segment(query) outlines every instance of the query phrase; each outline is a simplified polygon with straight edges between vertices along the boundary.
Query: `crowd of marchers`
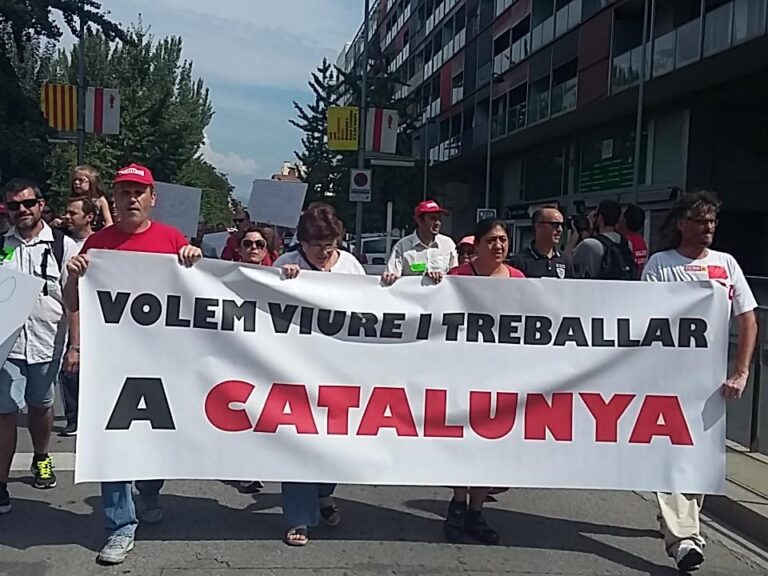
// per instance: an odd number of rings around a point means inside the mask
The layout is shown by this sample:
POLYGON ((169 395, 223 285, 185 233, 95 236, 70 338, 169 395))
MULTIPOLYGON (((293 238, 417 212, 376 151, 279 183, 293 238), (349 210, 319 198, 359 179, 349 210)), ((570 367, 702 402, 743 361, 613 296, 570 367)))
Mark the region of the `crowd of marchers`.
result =
MULTIPOLYGON (((0 366, 0 516, 12 512, 7 480, 16 448, 17 415, 26 409, 34 453, 30 464, 36 489, 53 489, 57 481, 49 449, 54 420, 53 407, 56 382, 63 400, 66 422, 61 434, 76 434, 80 344, 78 282, 88 270, 90 250, 99 249, 176 255, 180 265, 191 267, 201 258, 218 256, 200 237, 189 239, 173 227, 150 219, 157 198, 153 176, 147 167, 132 163, 115 174, 111 194, 106 194, 94 169, 82 165, 73 170, 71 194, 62 218, 54 218, 37 184, 19 177, 4 184, 0 201, 0 265, 44 280, 42 290, 6 361, 0 366)), ((557 207, 541 207, 531 214, 534 240, 517 254, 510 254, 510 240, 506 221, 492 218, 478 222, 472 236, 462 237, 457 244, 441 232, 445 209, 429 199, 417 205, 414 212, 415 232, 396 242, 380 281, 384 289, 405 276, 422 276, 437 284, 454 275, 507 279, 538 278, 668 282, 713 280, 727 287, 740 335, 733 370, 721 389, 727 399, 740 399, 748 378, 757 331, 755 313, 756 301, 735 258, 711 248, 722 204, 712 192, 681 193, 663 225, 664 248, 650 256, 643 235, 645 215, 637 205, 623 207, 613 200, 603 200, 592 215, 566 220, 557 207)), ((282 250, 272 228, 255 225, 243 209, 233 214, 234 229, 220 257, 247 265, 278 267, 287 281, 308 270, 338 274, 366 274, 358 259, 343 248, 344 224, 330 205, 314 202, 302 212, 297 226, 295 246, 282 250)), ((162 480, 136 481, 136 503, 131 482, 101 483, 102 509, 108 537, 96 560, 108 564, 122 563, 134 546, 134 534, 139 523, 156 524, 163 520, 162 480)), ((335 484, 283 482, 282 504, 286 527, 282 540, 294 547, 308 544, 311 529, 321 523, 338 527, 343 515, 334 498, 335 484)), ((698 569, 705 557, 699 517, 703 495, 657 494, 666 551, 681 571, 698 569)), ((444 533, 450 543, 469 538, 491 545, 500 542, 499 533, 484 520, 483 506, 499 488, 454 486, 444 520, 444 533)), ((241 486, 242 491, 259 492, 262 484, 255 480, 241 486)))

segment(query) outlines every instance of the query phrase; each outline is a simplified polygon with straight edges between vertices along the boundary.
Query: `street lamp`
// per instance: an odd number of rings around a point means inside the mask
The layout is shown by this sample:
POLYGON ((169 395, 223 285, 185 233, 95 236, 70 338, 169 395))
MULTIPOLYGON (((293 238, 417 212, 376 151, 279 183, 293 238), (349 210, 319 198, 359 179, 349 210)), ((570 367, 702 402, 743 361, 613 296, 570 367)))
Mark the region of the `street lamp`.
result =
MULTIPOLYGON (((643 122, 645 89, 647 54, 648 33, 649 19, 649 6, 650 0, 644 0, 643 29, 642 34, 640 72, 640 76, 638 92, 637 107, 634 159, 633 181, 634 203, 638 205, 640 182, 640 166, 643 122)), ((653 23, 651 23, 651 30, 653 30, 653 23)), ((653 11, 650 16, 653 18, 653 11)))
MULTIPOLYGON (((487 145, 486 163, 485 186, 485 199, 484 208, 489 210, 490 200, 491 176, 492 132, 493 124, 493 85, 497 83, 504 83, 503 75, 495 73, 492 69, 489 84, 488 109, 488 122, 487 145)), ((493 57, 490 64, 493 68, 493 57)))

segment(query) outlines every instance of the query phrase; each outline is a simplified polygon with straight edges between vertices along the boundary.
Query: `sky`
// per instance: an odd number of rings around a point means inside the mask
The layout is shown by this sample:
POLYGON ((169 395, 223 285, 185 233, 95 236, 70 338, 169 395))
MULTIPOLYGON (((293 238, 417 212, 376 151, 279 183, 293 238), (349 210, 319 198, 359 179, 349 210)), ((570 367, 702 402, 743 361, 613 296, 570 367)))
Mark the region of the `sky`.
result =
POLYGON ((333 63, 346 42, 350 42, 362 21, 363 0, 102 0, 103 7, 112 20, 128 26, 140 17, 156 38, 174 35, 183 38, 183 57, 193 62, 193 74, 203 79, 210 91, 215 114, 206 131, 206 141, 202 149, 204 157, 227 175, 236 188, 235 196, 248 199, 253 178, 266 178, 278 171, 284 160, 294 160, 294 150, 300 149, 301 132, 287 122, 296 116, 291 101, 307 104, 314 98, 307 84, 311 74, 325 56, 333 63))

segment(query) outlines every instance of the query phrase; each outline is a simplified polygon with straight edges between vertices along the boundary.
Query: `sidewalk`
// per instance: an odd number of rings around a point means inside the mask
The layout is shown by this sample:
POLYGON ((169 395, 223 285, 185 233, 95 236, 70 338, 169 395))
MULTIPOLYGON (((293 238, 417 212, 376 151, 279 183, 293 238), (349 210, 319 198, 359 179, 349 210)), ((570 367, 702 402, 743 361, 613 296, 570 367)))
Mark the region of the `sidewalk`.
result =
POLYGON ((764 545, 768 543, 768 457, 761 454, 749 453, 744 447, 729 441, 727 445, 727 478, 726 495, 708 496, 705 500, 704 511, 726 523, 751 539, 764 545))

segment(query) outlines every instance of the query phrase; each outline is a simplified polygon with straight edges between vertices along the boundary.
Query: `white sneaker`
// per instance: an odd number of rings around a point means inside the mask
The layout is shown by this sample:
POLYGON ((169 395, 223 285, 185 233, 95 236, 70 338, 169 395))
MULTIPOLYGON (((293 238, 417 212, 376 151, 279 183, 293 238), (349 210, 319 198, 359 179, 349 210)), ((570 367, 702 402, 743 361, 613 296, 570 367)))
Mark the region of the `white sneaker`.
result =
POLYGON ((704 557, 702 549, 691 540, 684 540, 679 545, 675 558, 678 570, 682 573, 688 573, 699 569, 704 561, 704 557))
POLYGON ((120 564, 125 560, 128 554, 134 547, 134 537, 132 534, 118 533, 110 535, 97 557, 97 561, 104 564, 120 564))

